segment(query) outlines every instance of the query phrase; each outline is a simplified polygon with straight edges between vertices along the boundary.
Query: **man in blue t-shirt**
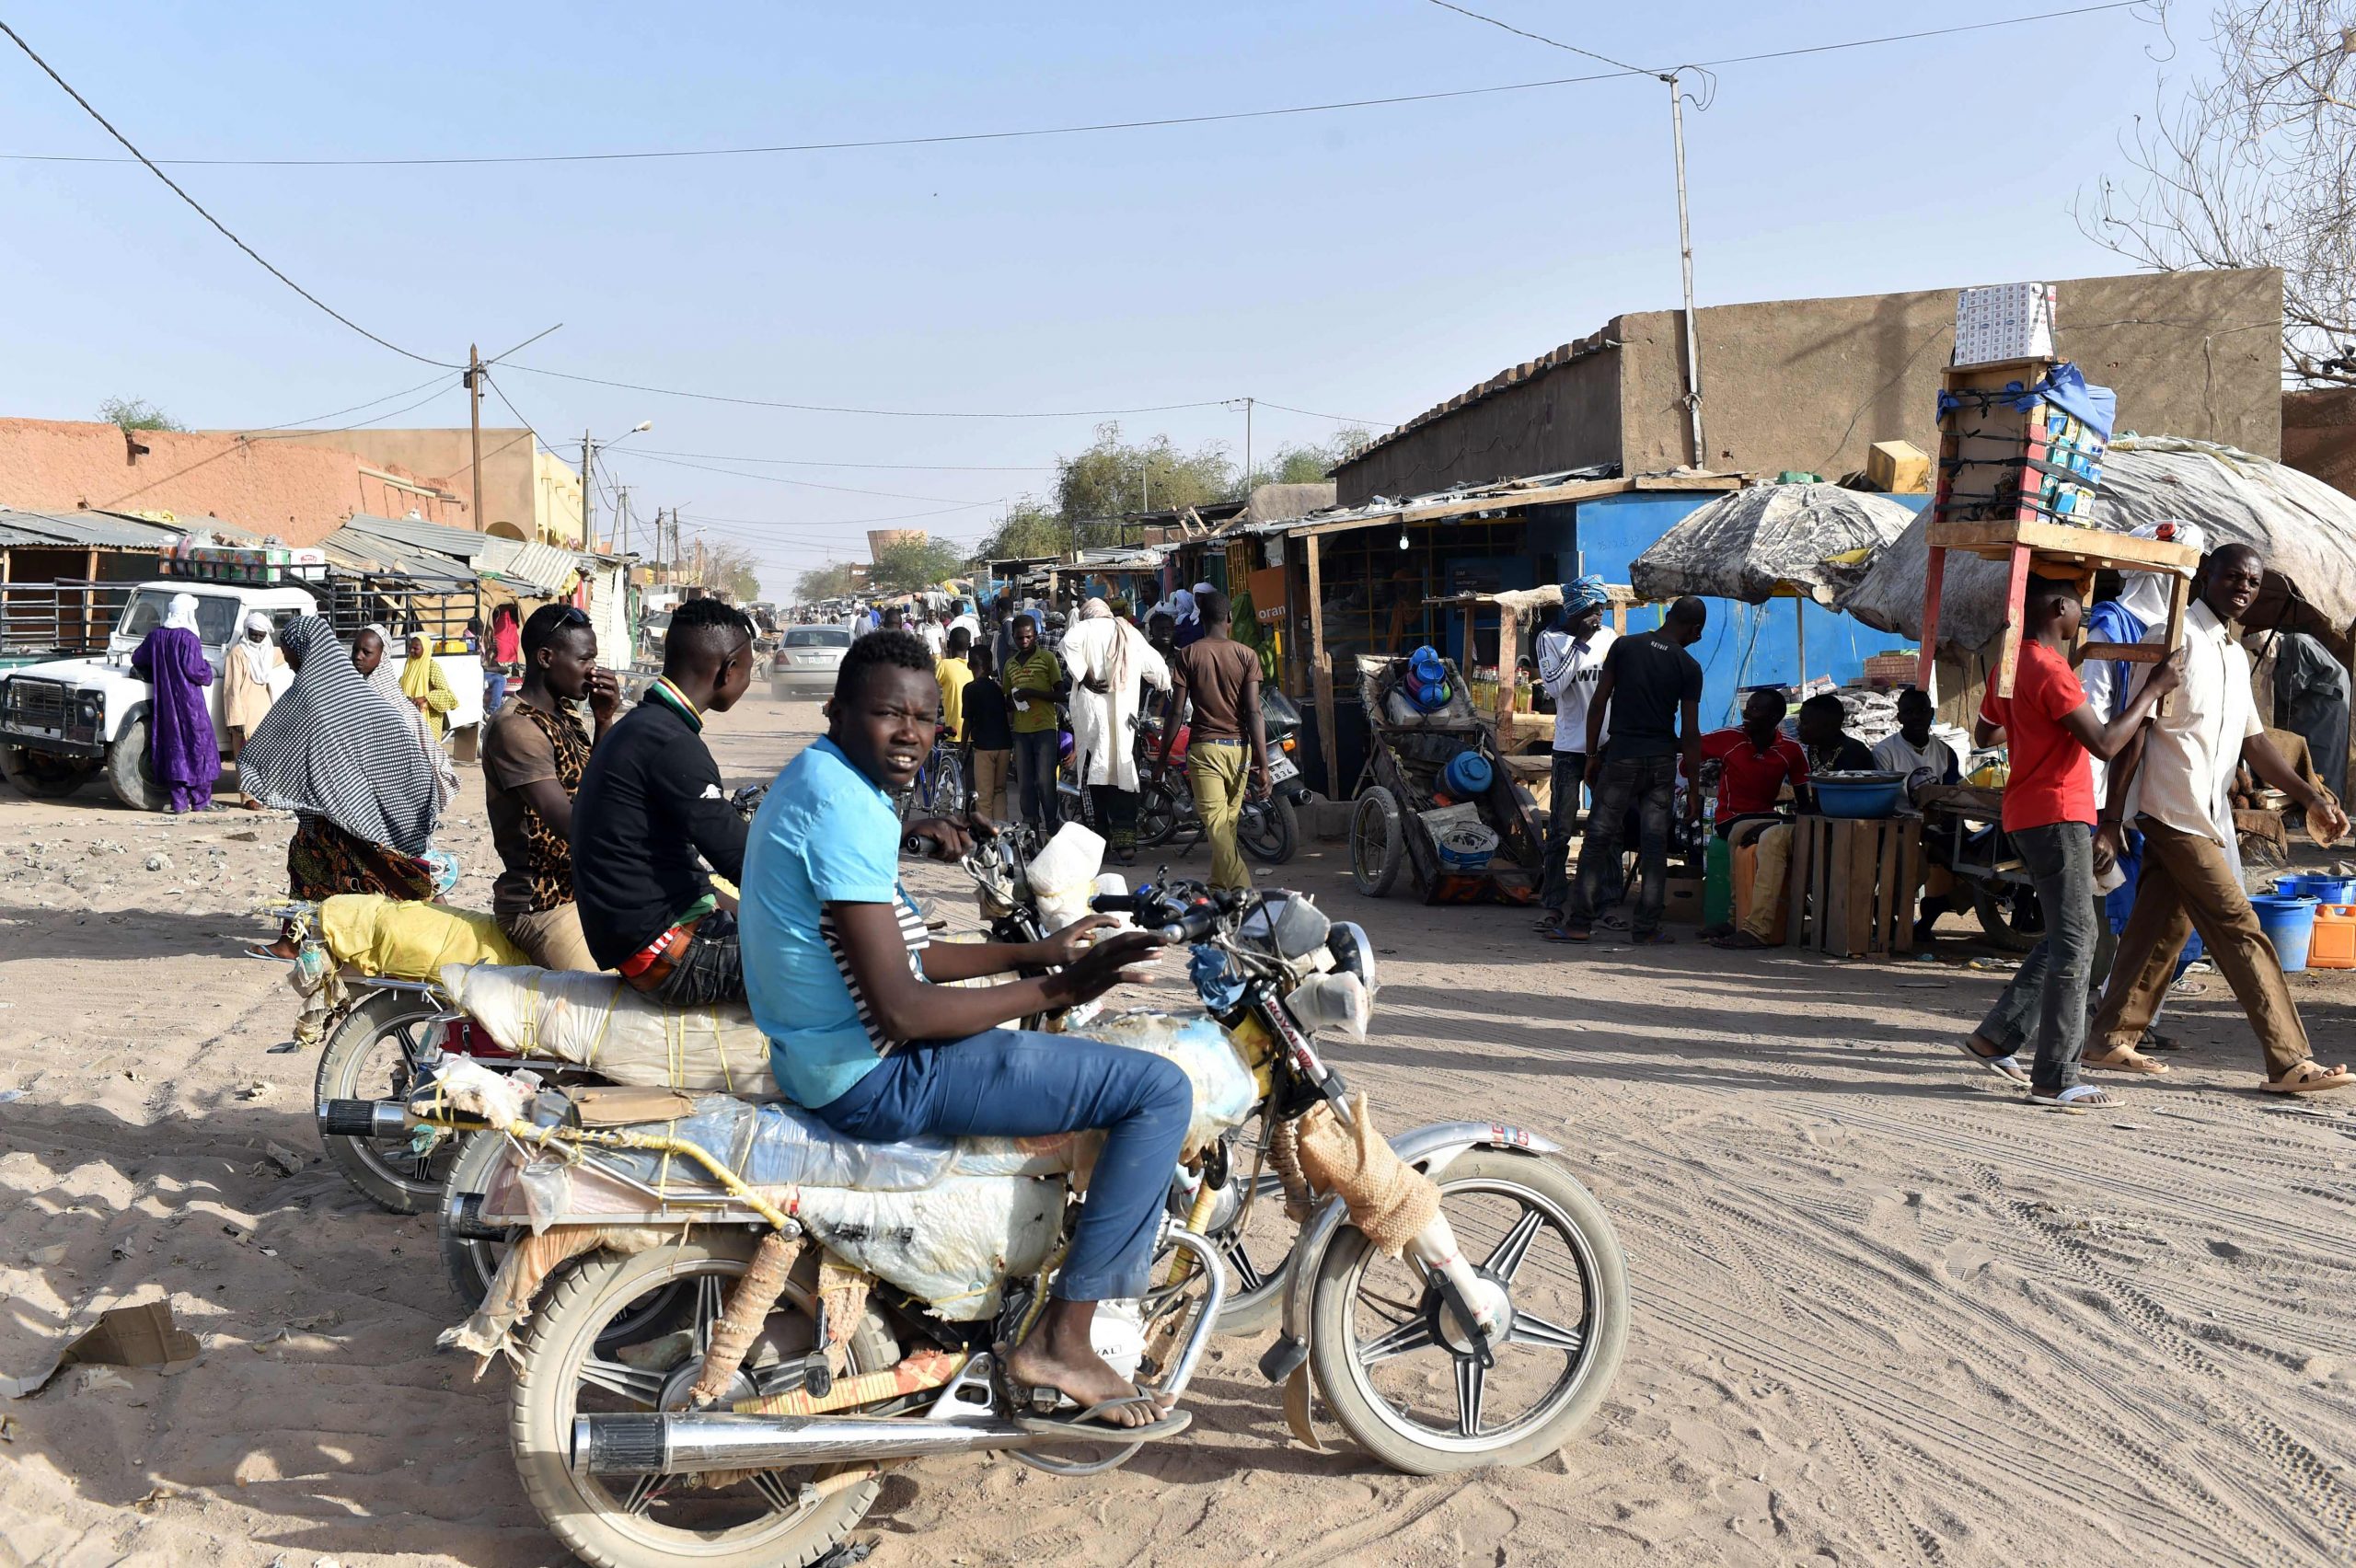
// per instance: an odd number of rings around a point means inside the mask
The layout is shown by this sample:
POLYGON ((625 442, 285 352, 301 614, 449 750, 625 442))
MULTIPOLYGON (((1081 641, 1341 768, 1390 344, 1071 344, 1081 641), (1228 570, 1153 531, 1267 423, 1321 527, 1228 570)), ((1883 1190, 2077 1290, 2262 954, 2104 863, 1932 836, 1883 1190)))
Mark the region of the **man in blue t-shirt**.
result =
POLYGON ((746 990, 782 1090, 840 1134, 878 1142, 921 1136, 1035 1136, 1098 1127, 1108 1131, 1072 1240, 1038 1327, 1006 1358, 1011 1382, 1057 1389, 1109 1424, 1134 1427, 1162 1414, 1092 1351, 1090 1327, 1096 1301, 1139 1297, 1148 1289, 1154 1239, 1194 1105, 1190 1080, 1168 1059, 1082 1038, 1004 1029, 1009 1020, 1091 999, 1136 974, 1157 939, 1138 931, 1097 939, 1110 921, 1092 916, 1037 944, 928 943, 925 923, 897 880, 897 861, 904 833, 957 855, 970 844, 966 824, 939 818, 901 825, 891 797, 910 788, 932 742, 940 698, 930 650, 913 634, 888 629, 858 640, 840 663, 826 735, 798 755, 777 778, 752 825, 739 905, 746 990), (945 984, 1044 967, 1053 973, 982 988, 945 984))

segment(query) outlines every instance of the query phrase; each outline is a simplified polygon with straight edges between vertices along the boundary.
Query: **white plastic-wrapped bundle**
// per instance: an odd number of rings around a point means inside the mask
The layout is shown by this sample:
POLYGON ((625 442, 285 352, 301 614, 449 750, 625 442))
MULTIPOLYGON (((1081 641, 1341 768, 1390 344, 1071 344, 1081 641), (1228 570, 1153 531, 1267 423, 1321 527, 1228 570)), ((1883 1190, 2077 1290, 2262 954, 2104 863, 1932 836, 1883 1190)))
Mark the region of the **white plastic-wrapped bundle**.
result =
POLYGON ((768 1042, 745 1005, 666 1009, 612 974, 482 964, 449 964, 442 970, 442 981, 457 1003, 506 1050, 587 1067, 617 1083, 764 1097, 778 1093, 769 1063, 768 1042))
POLYGON ((1105 849, 1105 839, 1079 822, 1067 822, 1030 863, 1026 875, 1045 931, 1055 932, 1087 916, 1105 849))
POLYGON ((918 1192, 872 1193, 844 1189, 800 1189, 795 1217, 836 1254, 926 1301, 939 1316, 954 1320, 986 1320, 999 1309, 1001 1280, 1037 1272, 1060 1234, 1067 1188, 1061 1178, 953 1177, 918 1192))
POLYGON ((1163 1055, 1184 1070, 1195 1090, 1194 1109, 1184 1149, 1190 1153, 1207 1146, 1223 1131, 1242 1124, 1258 1101, 1253 1078, 1216 1020, 1202 1015, 1185 1017, 1145 1009, 1104 1015, 1090 1021, 1083 1032, 1086 1037, 1163 1055))

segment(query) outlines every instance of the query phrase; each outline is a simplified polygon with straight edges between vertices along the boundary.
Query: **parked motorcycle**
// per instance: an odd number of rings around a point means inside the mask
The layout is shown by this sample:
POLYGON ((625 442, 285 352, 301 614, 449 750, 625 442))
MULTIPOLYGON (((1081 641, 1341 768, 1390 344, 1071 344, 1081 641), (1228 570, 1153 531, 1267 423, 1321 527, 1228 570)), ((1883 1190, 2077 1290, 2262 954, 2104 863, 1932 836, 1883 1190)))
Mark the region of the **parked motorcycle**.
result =
MULTIPOLYGON (((1269 865, 1286 864, 1296 855, 1299 840, 1298 808, 1311 793, 1294 758, 1303 721, 1299 709, 1281 691, 1263 686, 1261 701, 1268 754, 1269 792, 1247 796, 1238 819, 1238 845, 1251 858, 1269 865)), ((1145 720, 1139 729, 1139 766, 1144 792, 1138 822, 1138 847, 1159 848, 1184 831, 1193 835, 1186 847, 1200 840, 1205 833, 1184 767, 1192 727, 1182 722, 1172 744, 1168 773, 1158 773, 1153 765, 1160 757, 1161 722, 1145 720)))
MULTIPOLYGON (((523 1486, 550 1529, 583 1561, 622 1568, 810 1562, 842 1538, 873 1504, 883 1466, 939 1455, 1000 1449, 1055 1474, 1091 1473, 1125 1461, 1143 1446, 1128 1434, 1049 1416, 998 1370, 998 1352, 1034 1325, 1072 1207, 1077 1146, 855 1144, 806 1119, 713 1096, 635 1122, 591 1094, 550 1092, 460 1062, 411 1096, 414 1124, 494 1127, 479 1221, 537 1232, 502 1264, 497 1290, 455 1340, 484 1355, 515 1354, 510 1433, 523 1486)), ((1190 944, 1200 1014, 1124 1013, 1091 1028, 1177 1053, 1197 1087, 1198 1152, 1174 1173, 1151 1293, 1097 1310, 1097 1350, 1149 1392, 1181 1401, 1231 1290, 1211 1232, 1223 1205, 1251 1205, 1260 1193, 1237 1178, 1274 1159, 1285 1185, 1331 1180, 1290 1251, 1277 1341, 1262 1361, 1297 1433, 1313 1443, 1311 1387, 1352 1437, 1386 1464, 1413 1474, 1531 1462, 1562 1447, 1605 1397, 1625 1342, 1631 1302, 1620 1250, 1603 1211, 1542 1136, 1485 1119, 1416 1128, 1389 1144, 1407 1176, 1357 1122, 1367 1112, 1311 1044, 1313 1027, 1363 1027, 1378 977, 1366 935, 1299 895, 1170 884, 1110 903, 1174 944, 1190 944), (1319 1163, 1354 1147, 1363 1165, 1319 1163)))
MULTIPOLYGON (((325 938, 317 905, 283 899, 267 905, 266 913, 294 928, 306 952, 294 963, 299 988, 310 1000, 305 1019, 324 1037, 312 1102, 324 1152, 353 1185, 378 1205, 396 1213, 422 1214, 441 1209, 457 1148, 456 1141, 432 1131, 421 1135, 404 1120, 404 1105, 411 1091, 446 1059, 469 1059, 502 1072, 525 1066, 526 1057, 504 1047, 453 1004, 429 964, 422 973, 341 974, 351 958, 325 938)), ((597 1074, 536 1058, 529 1064, 545 1077, 583 1083, 603 1082, 597 1074)), ((762 783, 741 788, 730 797, 732 806, 748 822, 768 788, 762 783)))

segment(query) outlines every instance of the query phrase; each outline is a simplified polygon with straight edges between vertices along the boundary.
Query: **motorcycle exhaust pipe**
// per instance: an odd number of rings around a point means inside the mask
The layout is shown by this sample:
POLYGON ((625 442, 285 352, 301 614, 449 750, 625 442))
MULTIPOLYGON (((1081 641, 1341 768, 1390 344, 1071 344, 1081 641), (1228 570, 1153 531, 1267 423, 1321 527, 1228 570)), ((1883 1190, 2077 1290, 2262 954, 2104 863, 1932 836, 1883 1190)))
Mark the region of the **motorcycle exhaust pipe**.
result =
POLYGON ((399 1101, 329 1100, 318 1102, 318 1121, 322 1136, 383 1139, 405 1137, 408 1132, 406 1106, 399 1101))
POLYGON ((1053 1435, 1030 1433, 1000 1422, 973 1423, 829 1415, 765 1416, 717 1412, 625 1413, 578 1415, 573 1424, 572 1467, 590 1476, 692 1473, 918 1458, 988 1450, 1023 1448, 1053 1440, 1053 1435))

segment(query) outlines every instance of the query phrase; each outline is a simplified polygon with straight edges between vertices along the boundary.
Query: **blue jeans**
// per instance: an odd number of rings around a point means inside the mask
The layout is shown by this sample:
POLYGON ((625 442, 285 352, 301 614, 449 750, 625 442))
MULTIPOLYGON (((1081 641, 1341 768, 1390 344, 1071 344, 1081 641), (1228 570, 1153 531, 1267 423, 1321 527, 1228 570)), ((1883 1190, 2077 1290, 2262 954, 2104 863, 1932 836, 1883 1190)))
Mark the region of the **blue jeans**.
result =
POLYGON ((1057 1299, 1091 1301, 1137 1297, 1148 1289, 1154 1245, 1194 1105, 1191 1082, 1175 1064, 1159 1055, 1079 1037, 997 1028, 963 1041, 911 1043, 889 1055, 849 1090, 812 1113, 845 1136, 882 1142, 924 1136, 1032 1137, 1084 1129, 1107 1129, 1108 1136, 1093 1170, 1070 1248, 1051 1289, 1057 1299))
POLYGON ((1043 731, 1013 733, 1013 761, 1018 797, 1015 815, 1044 833, 1051 833, 1060 824, 1061 815, 1056 789, 1060 759, 1060 732, 1053 728, 1043 731))
POLYGON ((2088 1024, 2088 979, 2096 942, 2091 827, 2084 823, 2065 822, 2011 830, 2010 839, 2030 876, 2047 923, 2045 938, 2025 961, 1980 1026, 1978 1034, 2009 1055, 2034 1041, 2031 1085, 2035 1091, 2051 1096, 2076 1085, 2088 1024))
POLYGON ((1639 814, 1639 885, 1631 928, 1635 940, 1647 940, 1658 932, 1665 903, 1668 847, 1679 757, 1670 755, 1608 759, 1599 778, 1565 925, 1573 931, 1588 931, 1604 905, 1600 897, 1606 888, 1617 885, 1628 813, 1633 805, 1639 814))

